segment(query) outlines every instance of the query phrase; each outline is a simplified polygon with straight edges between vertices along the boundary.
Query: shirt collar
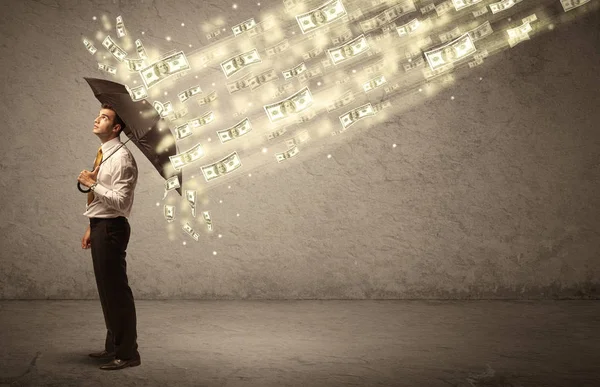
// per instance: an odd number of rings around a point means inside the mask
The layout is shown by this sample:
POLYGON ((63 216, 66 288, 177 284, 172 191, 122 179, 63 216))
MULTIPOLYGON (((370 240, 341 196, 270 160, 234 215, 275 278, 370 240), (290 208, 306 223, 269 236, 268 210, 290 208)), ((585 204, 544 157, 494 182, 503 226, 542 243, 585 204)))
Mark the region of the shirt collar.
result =
POLYGON ((116 137, 106 142, 101 145, 103 155, 107 155, 108 151, 117 146, 121 144, 120 138, 118 137, 116 137))

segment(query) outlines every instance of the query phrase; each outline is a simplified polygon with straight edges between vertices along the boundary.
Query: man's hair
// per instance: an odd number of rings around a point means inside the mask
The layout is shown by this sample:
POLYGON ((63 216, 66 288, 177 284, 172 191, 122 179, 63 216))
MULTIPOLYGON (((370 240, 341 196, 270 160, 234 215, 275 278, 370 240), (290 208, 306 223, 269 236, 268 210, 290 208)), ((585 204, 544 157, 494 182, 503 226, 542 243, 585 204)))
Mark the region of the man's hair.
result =
POLYGON ((121 128, 117 134, 118 137, 120 134, 126 126, 124 122, 117 113, 113 106, 111 104, 107 103, 102 103, 101 108, 103 109, 107 109, 112 110, 115 114, 114 125, 119 124, 121 128))

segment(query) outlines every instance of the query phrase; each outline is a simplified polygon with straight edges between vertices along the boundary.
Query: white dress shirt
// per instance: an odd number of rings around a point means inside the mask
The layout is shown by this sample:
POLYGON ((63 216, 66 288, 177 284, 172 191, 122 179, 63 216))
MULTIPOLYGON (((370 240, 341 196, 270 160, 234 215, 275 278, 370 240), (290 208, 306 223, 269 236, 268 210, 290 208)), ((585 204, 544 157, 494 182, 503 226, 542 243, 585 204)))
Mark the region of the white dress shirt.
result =
POLYGON ((129 217, 131 211, 134 198, 134 192, 137 182, 138 173, 137 165, 133 156, 129 150, 125 145, 119 148, 122 143, 119 136, 102 144, 102 158, 107 160, 100 165, 97 177, 97 185, 94 190, 94 198, 88 206, 86 203, 86 211, 82 214, 90 218, 114 218, 120 216, 129 217))

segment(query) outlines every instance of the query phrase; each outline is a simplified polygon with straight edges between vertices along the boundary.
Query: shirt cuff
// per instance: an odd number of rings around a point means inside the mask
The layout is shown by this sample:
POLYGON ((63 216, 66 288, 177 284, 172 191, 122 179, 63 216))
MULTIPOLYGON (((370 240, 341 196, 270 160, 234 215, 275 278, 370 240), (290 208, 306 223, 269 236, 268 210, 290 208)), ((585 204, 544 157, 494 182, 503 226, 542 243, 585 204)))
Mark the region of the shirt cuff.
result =
POLYGON ((106 195, 109 190, 105 187, 98 183, 94 189, 94 195, 104 197, 106 197, 106 195))

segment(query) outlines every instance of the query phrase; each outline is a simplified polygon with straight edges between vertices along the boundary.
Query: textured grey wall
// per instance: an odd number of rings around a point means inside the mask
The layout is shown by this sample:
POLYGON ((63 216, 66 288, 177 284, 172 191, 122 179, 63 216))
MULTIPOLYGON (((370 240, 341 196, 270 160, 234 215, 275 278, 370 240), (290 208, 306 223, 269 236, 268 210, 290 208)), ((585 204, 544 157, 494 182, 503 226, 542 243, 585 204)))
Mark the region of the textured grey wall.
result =
MULTIPOLYGON (((596 297, 600 276, 598 261, 600 250, 600 145, 598 92, 600 68, 600 14, 595 10, 489 58, 475 69, 457 71, 454 84, 418 101, 404 101, 408 105, 379 124, 363 126, 339 136, 320 139, 289 162, 242 172, 235 179, 204 192, 201 210, 211 210, 216 229, 215 234, 202 233, 198 244, 177 228, 168 229, 162 213, 163 180, 133 144, 129 144, 139 166, 139 179, 131 221, 132 233, 127 256, 130 282, 136 298, 443 298, 596 297)), ((96 62, 80 43, 82 34, 92 38, 102 24, 91 17, 123 15, 129 33, 162 52, 189 44, 206 45, 206 37, 198 26, 221 15, 227 27, 282 4, 274 1, 239 2, 235 11, 229 2, 155 1, 0 1, 3 135, 0 156, 2 206, 0 210, 0 298, 97 298, 90 250, 81 250, 80 241, 89 220, 82 216, 86 197, 76 190, 77 173, 91 167, 99 142, 90 129, 99 107, 82 76, 111 78, 95 70, 96 62)), ((225 81, 217 69, 202 74, 200 85, 225 81)))

